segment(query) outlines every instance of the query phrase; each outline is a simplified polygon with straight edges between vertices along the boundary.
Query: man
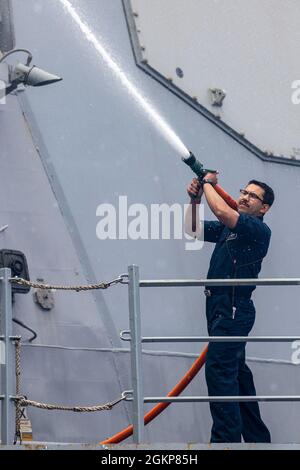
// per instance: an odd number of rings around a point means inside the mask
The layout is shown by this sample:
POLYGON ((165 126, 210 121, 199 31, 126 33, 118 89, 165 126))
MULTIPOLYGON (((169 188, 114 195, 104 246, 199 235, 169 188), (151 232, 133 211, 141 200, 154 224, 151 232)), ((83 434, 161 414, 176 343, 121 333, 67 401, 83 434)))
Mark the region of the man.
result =
MULTIPOLYGON (((275 200, 273 190, 266 184, 252 179, 242 191, 237 202, 237 211, 228 206, 215 190, 214 186, 218 180, 217 173, 207 173, 201 184, 194 178, 187 190, 192 199, 190 204, 199 204, 203 193, 210 208, 219 221, 204 221, 204 240, 216 244, 211 260, 207 277, 211 279, 242 278, 257 278, 261 268, 262 259, 266 256, 272 232, 262 219, 275 200)), ((247 336, 252 329, 255 319, 255 310, 251 297, 254 286, 221 286, 206 288, 206 313, 209 336, 247 336)), ((245 362, 245 342, 210 342, 208 349, 205 372, 209 396, 256 395, 252 374, 245 362)), ((270 433, 261 418, 257 402, 209 402, 213 423, 211 434, 211 442, 241 442, 241 437, 247 442, 271 442, 270 433)))

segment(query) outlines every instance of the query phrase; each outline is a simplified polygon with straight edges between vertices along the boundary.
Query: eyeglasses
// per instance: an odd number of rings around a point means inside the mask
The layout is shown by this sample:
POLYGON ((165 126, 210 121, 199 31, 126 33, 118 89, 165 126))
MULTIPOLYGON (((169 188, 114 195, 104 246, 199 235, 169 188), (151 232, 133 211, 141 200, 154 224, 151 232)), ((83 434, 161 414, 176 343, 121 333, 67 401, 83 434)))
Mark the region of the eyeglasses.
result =
POLYGON ((264 202, 264 200, 262 199, 256 194, 252 192, 248 192, 247 190, 241 189, 240 188, 240 193, 244 196, 249 196, 251 199, 256 200, 260 200, 263 204, 264 202))

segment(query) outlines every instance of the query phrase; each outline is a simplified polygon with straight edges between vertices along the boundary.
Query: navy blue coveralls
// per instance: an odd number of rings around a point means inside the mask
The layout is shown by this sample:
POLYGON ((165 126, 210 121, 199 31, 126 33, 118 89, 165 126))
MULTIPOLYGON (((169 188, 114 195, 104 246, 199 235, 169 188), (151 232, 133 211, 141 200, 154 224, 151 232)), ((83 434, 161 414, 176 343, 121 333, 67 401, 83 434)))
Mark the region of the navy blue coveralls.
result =
MULTIPOLYGON (((204 221, 204 241, 216 243, 211 259, 207 278, 257 278, 261 268, 262 259, 266 256, 271 236, 271 230, 263 221, 262 217, 257 217, 246 214, 240 214, 237 224, 234 229, 230 229, 218 221, 204 221)), ((220 343, 216 342, 210 342, 206 359, 205 373, 209 396, 257 395, 251 371, 245 362, 245 342, 220 343)), ((255 320, 255 309, 250 295, 256 286, 229 286, 227 287, 207 287, 206 312, 209 336, 248 336, 255 320)), ((241 435, 245 442, 271 442, 270 433, 261 419, 258 402, 211 402, 210 407, 213 423, 211 435, 211 442, 241 442, 241 435)))

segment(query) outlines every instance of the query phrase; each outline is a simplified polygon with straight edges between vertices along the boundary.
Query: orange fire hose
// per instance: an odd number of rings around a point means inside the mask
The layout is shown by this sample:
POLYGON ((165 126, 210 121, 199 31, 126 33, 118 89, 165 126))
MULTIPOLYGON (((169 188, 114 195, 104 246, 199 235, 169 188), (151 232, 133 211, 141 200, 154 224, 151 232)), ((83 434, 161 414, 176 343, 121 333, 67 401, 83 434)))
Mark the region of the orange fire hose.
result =
MULTIPOLYGON (((184 376, 168 394, 167 397, 175 397, 179 395, 187 386, 193 379, 204 365, 208 346, 206 346, 202 351, 194 363, 184 376)), ((128 427, 119 432, 113 436, 100 443, 102 444, 115 444, 120 442, 132 435, 133 431, 133 425, 129 425, 128 427)), ((144 424, 146 425, 150 422, 156 417, 165 409, 172 403, 164 402, 156 404, 144 417, 144 424)), ((226 201, 229 206, 235 210, 237 210, 237 204, 235 200, 224 190, 219 185, 215 185, 214 187, 218 194, 226 201)))
POLYGON ((222 187, 218 185, 214 185, 214 188, 216 191, 223 199, 232 209, 237 210, 237 203, 222 187))
MULTIPOLYGON (((169 397, 175 397, 179 395, 187 386, 193 379, 200 370, 205 362, 206 352, 207 354, 208 345, 202 351, 199 356, 191 367, 183 377, 176 385, 167 395, 169 397)), ((113 444, 118 443, 122 441, 128 437, 133 434, 133 425, 130 425, 110 438, 106 440, 101 442, 101 444, 113 444)), ((144 417, 144 424, 146 425, 162 412, 166 408, 172 403, 169 402, 165 402, 156 404, 144 417)))

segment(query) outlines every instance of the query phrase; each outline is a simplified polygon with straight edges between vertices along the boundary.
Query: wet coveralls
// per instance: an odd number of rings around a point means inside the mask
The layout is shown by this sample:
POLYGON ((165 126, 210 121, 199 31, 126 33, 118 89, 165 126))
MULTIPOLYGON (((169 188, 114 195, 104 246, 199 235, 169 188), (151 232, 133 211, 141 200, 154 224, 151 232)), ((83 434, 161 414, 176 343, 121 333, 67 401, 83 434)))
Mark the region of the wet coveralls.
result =
MULTIPOLYGON (((231 230, 219 221, 204 221, 204 241, 216 243, 211 259, 207 278, 213 279, 240 278, 257 278, 261 268, 262 259, 266 256, 271 236, 270 228, 263 222, 263 217, 257 217, 246 214, 240 214, 237 225, 231 230)), ((210 342, 206 359, 205 373, 209 396, 215 396, 256 395, 255 388, 251 371, 245 362, 245 342, 210 342)), ((251 330, 255 320, 255 309, 250 295, 256 286, 206 287, 206 312, 209 336, 247 336, 251 330)), ((210 402, 210 408, 213 421, 211 436, 211 442, 241 442, 241 435, 245 442, 271 442, 270 434, 260 415, 259 407, 257 402, 210 402)))

